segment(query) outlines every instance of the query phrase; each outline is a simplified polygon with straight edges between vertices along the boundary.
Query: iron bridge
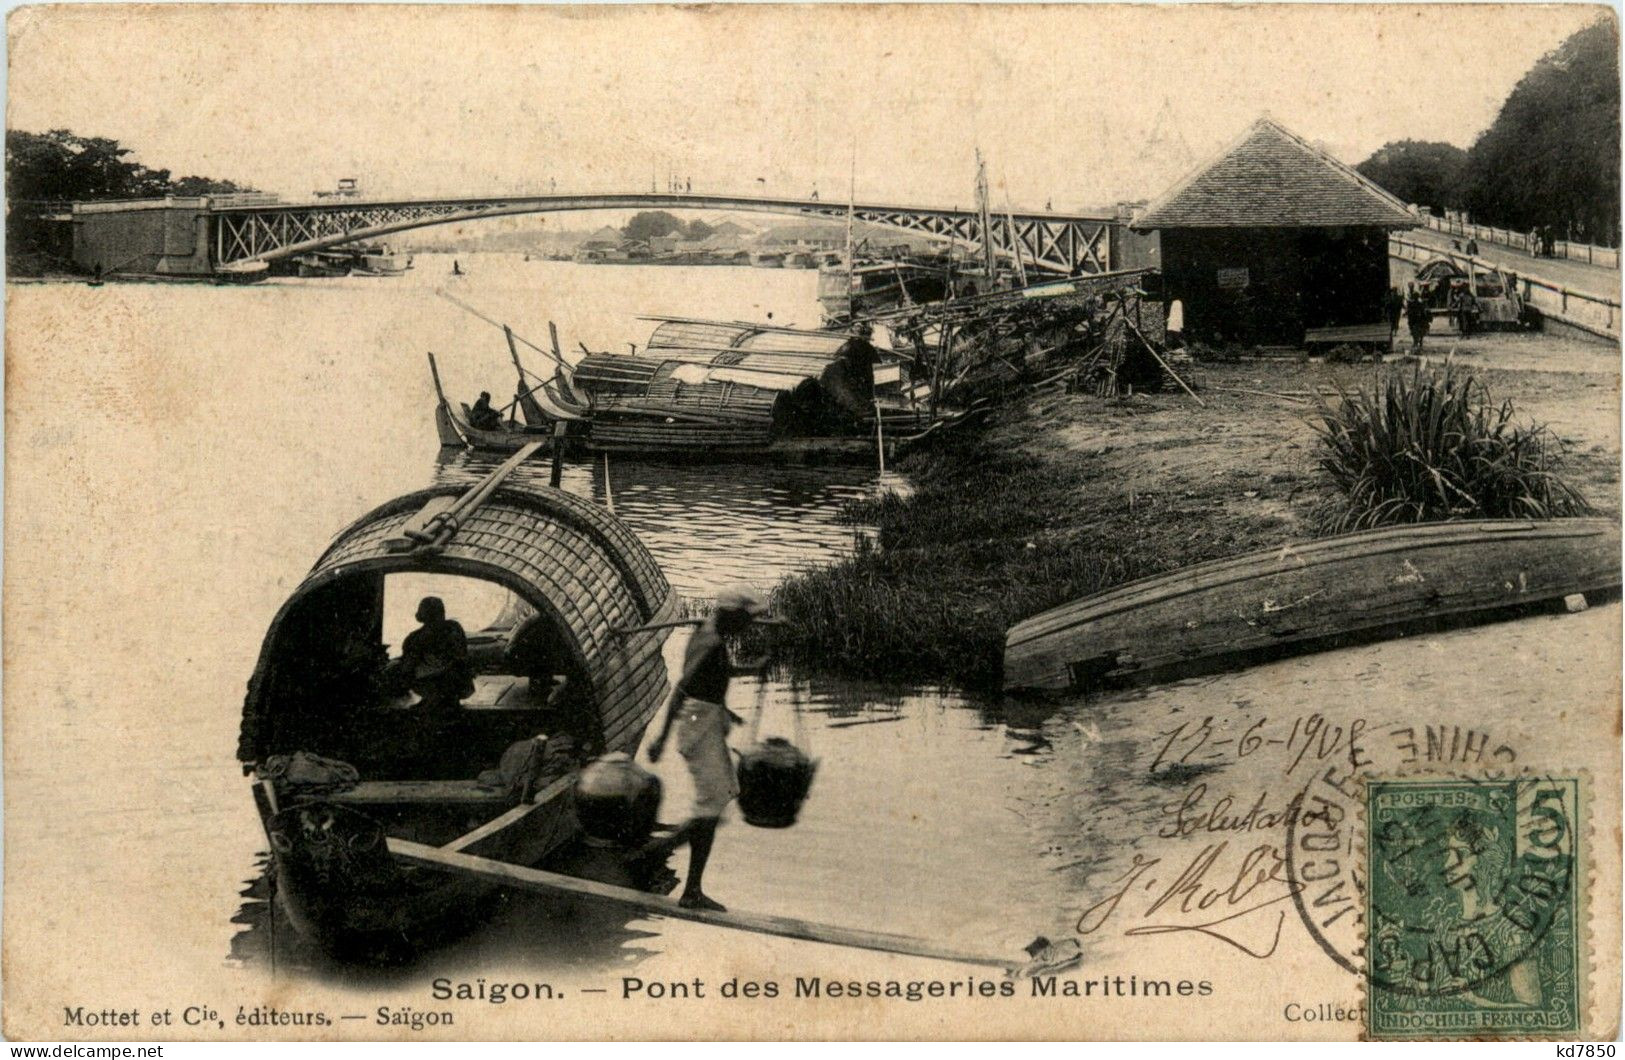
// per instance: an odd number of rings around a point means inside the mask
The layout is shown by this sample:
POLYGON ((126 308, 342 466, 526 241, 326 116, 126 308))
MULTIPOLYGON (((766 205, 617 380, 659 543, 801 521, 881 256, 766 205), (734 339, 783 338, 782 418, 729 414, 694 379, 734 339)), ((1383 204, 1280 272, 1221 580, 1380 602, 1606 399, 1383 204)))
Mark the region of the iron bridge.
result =
MULTIPOLYGON (((238 204, 211 199, 207 211, 212 219, 216 268, 275 259, 427 226, 533 213, 615 209, 669 209, 745 211, 808 216, 844 222, 849 212, 848 204, 821 200, 676 193, 530 195, 509 197, 368 201, 349 199, 306 203, 238 204)), ((1056 273, 1101 272, 1111 269, 1113 215, 1023 212, 993 216, 990 226, 994 253, 1010 261, 1018 254, 1025 267, 1056 273)), ((850 211, 855 220, 953 242, 980 253, 983 246, 982 221, 976 210, 871 204, 854 204, 850 211)))

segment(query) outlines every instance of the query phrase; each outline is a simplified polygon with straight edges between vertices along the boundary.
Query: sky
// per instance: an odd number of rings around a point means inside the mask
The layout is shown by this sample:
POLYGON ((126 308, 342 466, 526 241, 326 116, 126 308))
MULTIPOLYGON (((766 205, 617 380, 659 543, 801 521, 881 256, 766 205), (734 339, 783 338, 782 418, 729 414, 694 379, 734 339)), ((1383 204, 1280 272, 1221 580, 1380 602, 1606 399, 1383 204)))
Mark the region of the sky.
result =
POLYGON ((1467 147, 1493 120, 1508 92, 1540 56, 1609 9, 1585 5, 981 6, 711 6, 705 7, 255 6, 86 4, 13 10, 9 19, 8 129, 60 128, 119 139, 147 166, 228 179, 299 198, 353 176, 370 195, 505 194, 531 189, 643 191, 675 174, 698 190, 846 198, 850 184, 859 200, 952 206, 972 203, 976 149, 986 156, 996 206, 1075 208, 1153 197, 1265 114, 1352 163, 1394 138, 1443 140, 1467 147))

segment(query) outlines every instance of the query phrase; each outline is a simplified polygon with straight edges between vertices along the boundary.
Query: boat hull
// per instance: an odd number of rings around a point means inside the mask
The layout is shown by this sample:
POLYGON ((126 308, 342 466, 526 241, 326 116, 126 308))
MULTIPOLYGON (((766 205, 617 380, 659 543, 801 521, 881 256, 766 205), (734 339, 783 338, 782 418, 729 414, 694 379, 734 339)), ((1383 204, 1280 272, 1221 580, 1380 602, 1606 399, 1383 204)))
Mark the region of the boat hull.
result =
POLYGON ((1062 691, 1167 680, 1431 628, 1510 617, 1561 602, 1572 594, 1615 593, 1620 585, 1620 528, 1610 520, 1589 518, 1545 521, 1487 521, 1428 524, 1355 533, 1203 564, 1135 582, 1055 608, 1011 627, 1003 659, 1006 690, 1062 691))
MULTIPOLYGON (((489 882, 402 864, 387 851, 387 837, 404 831, 387 813, 364 812, 330 799, 315 798, 270 815, 264 822, 272 848, 278 906, 296 930, 330 956, 346 960, 389 960, 438 944, 468 930, 485 917, 487 901, 498 888, 489 882)), ((479 854, 516 864, 534 865, 576 837, 578 829, 568 791, 478 844, 479 854)))

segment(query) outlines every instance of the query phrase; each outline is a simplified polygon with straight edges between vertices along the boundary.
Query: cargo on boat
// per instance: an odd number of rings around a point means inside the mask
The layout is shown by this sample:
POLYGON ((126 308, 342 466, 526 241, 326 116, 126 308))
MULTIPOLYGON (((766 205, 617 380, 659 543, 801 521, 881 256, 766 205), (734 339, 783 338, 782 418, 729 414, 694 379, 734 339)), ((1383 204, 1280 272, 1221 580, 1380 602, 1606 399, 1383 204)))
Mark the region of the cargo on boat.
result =
POLYGON ((588 408, 586 443, 592 450, 670 454, 687 450, 764 450, 774 439, 851 436, 866 433, 873 414, 873 369, 879 355, 867 339, 844 334, 686 320, 661 320, 641 354, 590 353, 573 367, 569 383, 588 408))
POLYGON ((491 882, 401 862, 388 844, 403 841, 527 866, 577 836, 571 793, 579 770, 599 754, 634 751, 668 687, 661 646, 678 609, 678 599, 649 553, 626 526, 598 506, 559 491, 506 486, 504 479, 531 447, 469 491, 446 485, 398 497, 362 517, 339 535, 272 620, 244 703, 238 757, 254 777, 253 792, 272 851, 278 900, 296 928, 324 949, 345 956, 371 956, 426 944, 469 924, 491 882), (457 669, 441 659, 425 678, 426 655, 404 674, 421 695, 398 687, 401 664, 384 642, 387 615, 413 606, 424 586, 453 585, 452 603, 478 592, 502 604, 489 626, 467 635, 466 683, 453 700, 422 691, 422 682, 457 669))
POLYGON ((1266 661, 1300 652, 1338 647, 1416 630, 1510 617, 1581 594, 1615 593, 1621 584, 1619 527, 1609 519, 1581 518, 1540 522, 1505 520, 1447 522, 1371 530, 1200 564, 1079 599, 1025 620, 1008 630, 1004 660, 1005 689, 1061 691, 1166 680, 1266 661))

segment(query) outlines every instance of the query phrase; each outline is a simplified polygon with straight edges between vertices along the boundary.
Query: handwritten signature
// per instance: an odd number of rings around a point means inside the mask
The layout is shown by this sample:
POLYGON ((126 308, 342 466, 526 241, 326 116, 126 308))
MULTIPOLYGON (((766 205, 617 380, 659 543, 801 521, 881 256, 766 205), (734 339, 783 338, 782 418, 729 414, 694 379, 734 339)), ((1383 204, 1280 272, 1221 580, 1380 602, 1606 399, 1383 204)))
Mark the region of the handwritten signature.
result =
POLYGON ((1274 955, 1287 913, 1277 906, 1293 897, 1303 886, 1290 880, 1283 852, 1273 844, 1261 844, 1246 850, 1232 869, 1221 866, 1231 845, 1225 840, 1204 846, 1165 887, 1159 882, 1167 873, 1151 874, 1165 860, 1136 854, 1126 873, 1112 881, 1116 889, 1081 915, 1075 928, 1079 935, 1094 934, 1110 923, 1120 910, 1142 921, 1163 918, 1209 916, 1200 922, 1138 923, 1123 933, 1132 937, 1192 932, 1214 938, 1260 960, 1274 955), (1138 907, 1145 897, 1151 896, 1142 909, 1138 907))

